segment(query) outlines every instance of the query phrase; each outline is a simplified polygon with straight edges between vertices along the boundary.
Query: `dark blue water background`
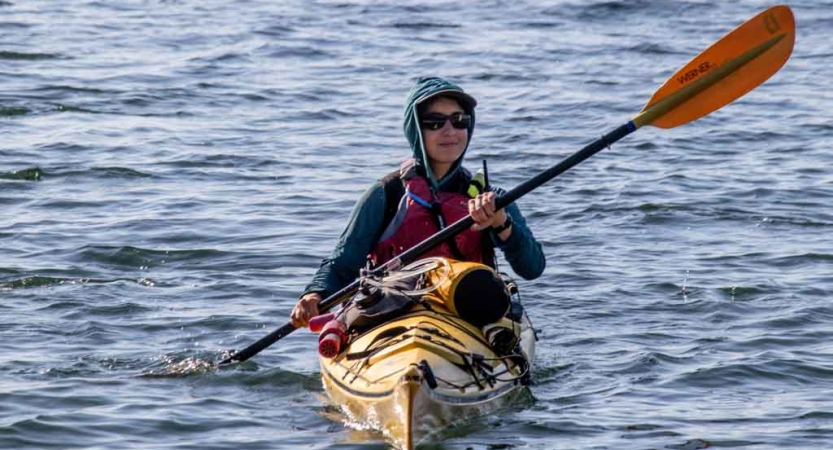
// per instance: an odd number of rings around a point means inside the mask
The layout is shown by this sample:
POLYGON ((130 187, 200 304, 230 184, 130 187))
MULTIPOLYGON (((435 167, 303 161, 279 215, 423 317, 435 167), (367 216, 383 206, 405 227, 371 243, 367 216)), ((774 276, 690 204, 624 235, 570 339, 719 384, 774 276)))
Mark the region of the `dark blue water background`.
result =
MULTIPOLYGON (((294 301, 337 238, 355 200, 371 182, 389 172, 409 153, 401 129, 402 104, 416 76, 439 74, 455 80, 480 100, 478 125, 468 157, 470 167, 487 157, 493 182, 509 189, 632 117, 675 69, 745 20, 774 3, 767 1, 346 1, 54 1, 0 0, 0 448, 121 449, 384 449, 378 434, 346 429, 323 397, 312 333, 297 332, 241 366, 217 372, 206 366, 230 349, 242 348, 284 323, 294 301)), ((776 76, 744 98, 694 123, 673 130, 643 129, 519 201, 549 260, 544 277, 521 285, 525 303, 541 331, 531 404, 446 431, 432 449, 819 449, 833 446, 833 102, 833 4, 828 0, 793 1, 797 25, 795 54, 776 76)))

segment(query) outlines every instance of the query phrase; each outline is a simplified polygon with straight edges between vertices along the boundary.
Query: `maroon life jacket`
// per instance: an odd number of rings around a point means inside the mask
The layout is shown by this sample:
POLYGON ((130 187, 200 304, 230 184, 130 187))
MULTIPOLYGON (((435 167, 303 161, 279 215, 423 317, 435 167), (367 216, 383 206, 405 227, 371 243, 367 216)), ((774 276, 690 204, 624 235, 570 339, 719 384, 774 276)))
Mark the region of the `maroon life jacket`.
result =
MULTIPOLYGON (((423 176, 412 173, 403 178, 386 176, 383 182, 386 188, 386 194, 392 190, 387 183, 405 183, 404 194, 406 205, 397 212, 390 222, 385 224, 386 229, 369 255, 377 267, 416 245, 445 227, 468 215, 468 195, 460 192, 432 192, 427 181, 423 176)), ((494 267, 494 250, 488 231, 474 231, 467 229, 459 234, 453 239, 438 245, 421 256, 426 257, 438 256, 467 261, 479 262, 494 267)), ((400 203, 395 199, 387 198, 388 207, 393 202, 400 203)))

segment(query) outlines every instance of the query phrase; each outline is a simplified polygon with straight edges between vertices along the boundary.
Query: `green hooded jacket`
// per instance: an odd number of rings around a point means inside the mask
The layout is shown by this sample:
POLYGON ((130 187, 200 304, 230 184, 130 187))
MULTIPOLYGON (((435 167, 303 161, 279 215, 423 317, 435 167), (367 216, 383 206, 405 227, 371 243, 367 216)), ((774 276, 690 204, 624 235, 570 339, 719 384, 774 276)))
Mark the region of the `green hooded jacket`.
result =
POLYGON ((473 135, 476 120, 475 109, 477 103, 475 99, 466 93, 458 86, 448 81, 438 77, 425 77, 419 79, 415 85, 410 91, 405 104, 403 130, 412 150, 413 156, 419 166, 423 167, 430 186, 435 190, 440 190, 443 185, 456 177, 461 167, 465 154, 465 150, 442 180, 437 180, 429 164, 427 164, 428 158, 423 142, 418 113, 419 105, 432 98, 439 96, 445 96, 454 98, 460 103, 466 113, 471 116, 471 122, 468 129, 468 141, 466 145, 466 151, 473 135))
MULTIPOLYGON (((304 293, 317 292, 325 298, 357 279, 361 268, 365 265, 367 256, 375 246, 385 226, 384 219, 387 201, 384 186, 377 180, 358 200, 333 252, 323 260, 311 283, 306 287, 304 293)), ((405 105, 403 128, 414 158, 422 169, 432 188, 438 191, 451 190, 455 179, 463 174, 462 163, 465 151, 441 180, 437 180, 430 167, 423 143, 418 114, 419 105, 431 97, 441 95, 455 98, 472 118, 468 133, 470 143, 474 129, 476 100, 453 83, 438 77, 419 78, 409 93, 405 105)), ((513 222, 512 233, 505 242, 492 235, 494 246, 503 250, 504 257, 516 274, 526 279, 533 279, 541 276, 546 264, 541 246, 534 238, 517 206, 514 202, 505 208, 513 222)), ((499 188, 494 191, 500 196, 504 191, 499 188)))

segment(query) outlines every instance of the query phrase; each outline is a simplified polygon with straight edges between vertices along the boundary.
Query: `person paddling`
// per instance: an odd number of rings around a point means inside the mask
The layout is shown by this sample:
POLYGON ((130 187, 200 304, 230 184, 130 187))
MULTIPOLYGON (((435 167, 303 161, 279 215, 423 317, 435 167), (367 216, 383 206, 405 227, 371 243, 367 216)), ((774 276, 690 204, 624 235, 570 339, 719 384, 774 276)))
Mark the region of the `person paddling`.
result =
POLYGON ((525 279, 536 279, 544 271, 546 263, 541 246, 534 237, 516 204, 512 203, 504 209, 495 210, 496 196, 505 192, 499 189, 484 192, 461 163, 474 131, 476 100, 457 85, 440 77, 425 77, 417 80, 407 99, 404 116, 404 131, 413 152, 413 158, 403 163, 400 169, 374 183, 357 202, 348 223, 331 255, 323 260, 320 267, 291 312, 290 321, 296 327, 306 327, 311 318, 319 314, 318 304, 325 298, 355 280, 369 258, 377 265, 387 261, 457 220, 470 214, 475 223, 471 228, 430 251, 423 256, 442 256, 459 260, 479 262, 495 267, 494 248, 500 248, 514 272, 525 279))

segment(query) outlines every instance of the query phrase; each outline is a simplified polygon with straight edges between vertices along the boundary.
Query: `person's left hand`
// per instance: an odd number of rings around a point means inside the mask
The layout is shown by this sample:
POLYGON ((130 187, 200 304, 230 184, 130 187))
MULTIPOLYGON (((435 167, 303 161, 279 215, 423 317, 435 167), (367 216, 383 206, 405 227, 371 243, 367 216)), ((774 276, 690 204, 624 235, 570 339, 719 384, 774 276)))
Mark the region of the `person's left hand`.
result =
POLYGON ((495 212, 495 206, 496 196, 494 192, 490 191, 480 194, 474 198, 469 200, 468 205, 469 212, 472 218, 476 222, 471 226, 472 230, 477 231, 483 230, 492 227, 498 227, 504 224, 507 219, 506 213, 504 209, 495 212))

